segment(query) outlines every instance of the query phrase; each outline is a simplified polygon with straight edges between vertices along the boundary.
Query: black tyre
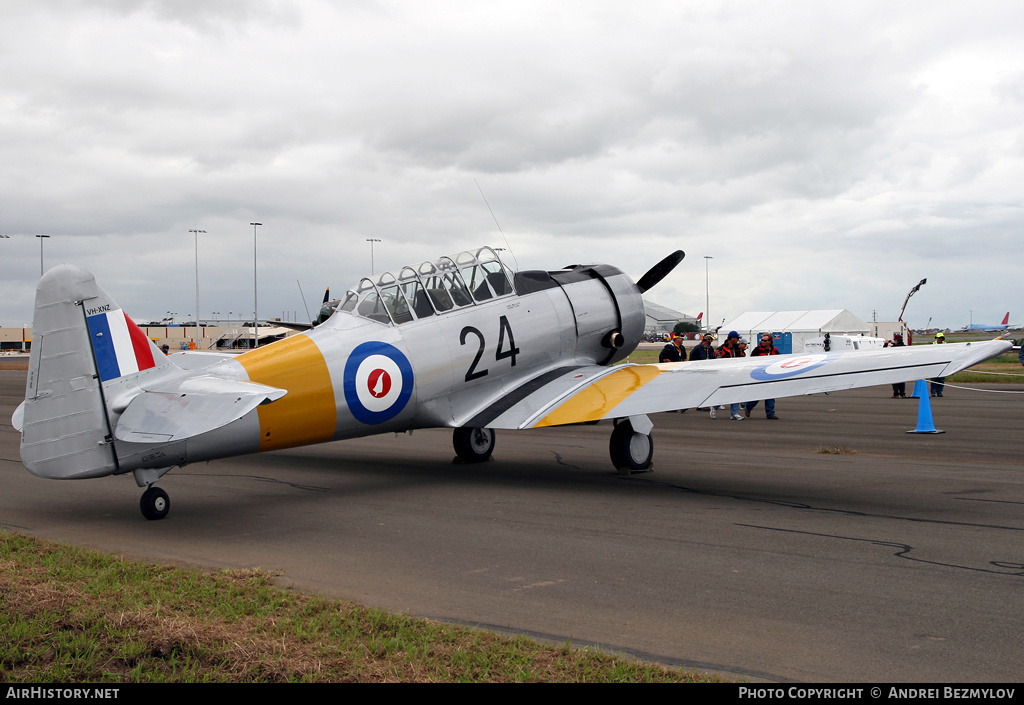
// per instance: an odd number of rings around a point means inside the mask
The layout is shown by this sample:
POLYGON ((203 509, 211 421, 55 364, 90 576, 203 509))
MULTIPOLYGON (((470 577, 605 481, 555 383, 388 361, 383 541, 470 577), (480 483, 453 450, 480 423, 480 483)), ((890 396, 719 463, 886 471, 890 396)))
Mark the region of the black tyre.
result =
POLYGON ((140 509, 145 518, 149 520, 160 520, 166 517, 170 508, 170 502, 167 493, 160 488, 151 485, 143 494, 140 500, 140 509))
POLYGON ((459 458, 468 463, 475 463, 487 461, 494 450, 496 435, 493 429, 462 427, 454 430, 453 439, 453 446, 459 458))
POLYGON ((624 420, 615 426, 611 436, 609 448, 610 456, 614 466, 618 471, 639 472, 650 469, 654 451, 653 440, 650 435, 635 432, 628 420, 624 420))

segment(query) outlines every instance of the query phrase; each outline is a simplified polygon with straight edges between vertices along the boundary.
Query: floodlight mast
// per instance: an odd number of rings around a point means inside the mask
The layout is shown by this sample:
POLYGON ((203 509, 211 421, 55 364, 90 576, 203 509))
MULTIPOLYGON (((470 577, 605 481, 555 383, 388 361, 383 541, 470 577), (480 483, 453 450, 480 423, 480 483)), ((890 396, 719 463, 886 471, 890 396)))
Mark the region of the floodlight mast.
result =
POLYGON ((371 253, 371 275, 375 274, 374 259, 374 243, 378 243, 382 241, 377 238, 367 238, 366 241, 370 243, 371 253))
POLYGON ((258 337, 258 293, 257 270, 257 228, 263 223, 255 222, 250 222, 254 229, 254 306, 253 329, 253 336, 254 338, 253 347, 258 347, 259 342, 258 337))
POLYGON ((189 229, 189 232, 195 234, 195 268, 196 310, 196 345, 198 349, 200 345, 199 334, 200 329, 199 325, 200 317, 199 294, 199 281, 198 258, 198 233, 206 234, 207 231, 199 229, 189 229))
POLYGON ((40 277, 42 277, 44 273, 43 243, 45 238, 49 238, 52 236, 45 234, 38 234, 34 236, 39 238, 40 244, 40 277))
POLYGON ((708 260, 713 259, 713 256, 704 256, 706 268, 706 305, 704 313, 705 333, 710 332, 709 294, 709 283, 708 264, 708 260))

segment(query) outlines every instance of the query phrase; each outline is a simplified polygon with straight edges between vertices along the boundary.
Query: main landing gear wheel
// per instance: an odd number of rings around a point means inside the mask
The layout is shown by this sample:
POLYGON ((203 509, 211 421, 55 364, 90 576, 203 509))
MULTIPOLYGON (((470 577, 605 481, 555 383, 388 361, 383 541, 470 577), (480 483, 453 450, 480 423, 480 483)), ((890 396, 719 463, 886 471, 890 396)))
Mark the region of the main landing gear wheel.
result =
POLYGON ((169 498, 166 492, 157 486, 150 485, 143 494, 140 500, 140 509, 145 518, 149 520, 159 520, 165 518, 169 512, 170 504, 169 498))
POLYGON ((652 436, 634 431, 631 423, 627 420, 623 420, 616 425, 611 436, 609 450, 612 462, 615 468, 624 474, 649 471, 651 467, 654 449, 652 436))
POLYGON ((453 445, 458 457, 465 463, 477 463, 487 461, 490 457, 494 449, 496 435, 493 429, 479 428, 462 427, 454 430, 453 439, 453 445))

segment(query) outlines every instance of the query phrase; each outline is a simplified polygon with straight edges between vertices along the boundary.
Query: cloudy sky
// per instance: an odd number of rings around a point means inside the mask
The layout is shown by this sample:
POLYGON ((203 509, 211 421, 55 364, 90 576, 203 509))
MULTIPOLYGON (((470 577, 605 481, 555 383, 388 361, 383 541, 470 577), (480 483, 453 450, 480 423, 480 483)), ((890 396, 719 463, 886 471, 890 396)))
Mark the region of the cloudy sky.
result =
POLYGON ((257 219, 260 315, 305 318, 299 282, 313 311, 327 285, 338 295, 370 271, 370 237, 378 271, 485 244, 510 247, 521 269, 553 269, 577 262, 610 262, 637 278, 666 253, 683 248, 688 258, 649 298, 694 315, 705 309, 705 255, 709 260, 712 322, 751 310, 846 308, 863 319, 895 320, 908 289, 927 276, 904 317, 914 326, 998 322, 1009 308, 1013 322, 1024 321, 1019 278, 1024 251, 1024 4, 1013 2, 529 2, 246 0, 0 0, 0 235, 0 326, 30 322, 43 233, 46 266, 70 261, 92 269, 103 287, 137 320, 194 314, 195 242, 188 229, 198 228, 202 317, 252 310, 253 221, 257 219))

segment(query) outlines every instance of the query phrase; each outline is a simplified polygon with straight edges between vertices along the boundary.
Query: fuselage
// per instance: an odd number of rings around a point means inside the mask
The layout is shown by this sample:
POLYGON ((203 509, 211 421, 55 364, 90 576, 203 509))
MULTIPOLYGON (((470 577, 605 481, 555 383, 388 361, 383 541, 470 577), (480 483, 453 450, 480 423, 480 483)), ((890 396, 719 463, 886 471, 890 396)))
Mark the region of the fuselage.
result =
POLYGON ((247 380, 288 391, 282 399, 260 406, 231 424, 183 441, 172 456, 153 457, 152 448, 119 441, 120 471, 197 461, 395 431, 429 427, 458 427, 469 424, 479 412, 541 374, 573 364, 611 364, 625 358, 637 345, 645 322, 642 298, 634 282, 616 268, 605 265, 583 265, 552 272, 534 271, 512 274, 487 247, 477 251, 360 281, 326 322, 309 331, 232 358, 222 359, 196 373, 237 380, 247 380))

